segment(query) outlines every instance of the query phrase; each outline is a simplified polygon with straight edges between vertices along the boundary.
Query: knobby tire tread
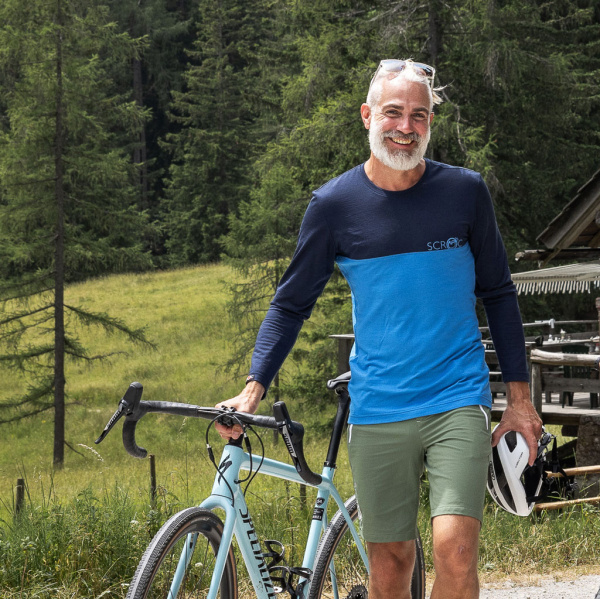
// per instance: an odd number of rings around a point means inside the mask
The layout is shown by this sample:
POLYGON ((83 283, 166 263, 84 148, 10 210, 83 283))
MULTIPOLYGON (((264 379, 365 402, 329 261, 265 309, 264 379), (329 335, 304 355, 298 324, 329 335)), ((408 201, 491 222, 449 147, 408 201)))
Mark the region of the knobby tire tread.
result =
MULTIPOLYGON (((189 533, 197 533, 205 537, 210 543, 215 555, 220 547, 223 529, 223 522, 215 514, 208 510, 196 507, 192 507, 175 514, 159 530, 147 548, 139 563, 129 588, 127 599, 146 599, 154 578, 161 564, 175 543, 181 538, 189 533)), ((237 574, 233 549, 230 548, 225 565, 221 585, 220 599, 237 599, 237 574)))

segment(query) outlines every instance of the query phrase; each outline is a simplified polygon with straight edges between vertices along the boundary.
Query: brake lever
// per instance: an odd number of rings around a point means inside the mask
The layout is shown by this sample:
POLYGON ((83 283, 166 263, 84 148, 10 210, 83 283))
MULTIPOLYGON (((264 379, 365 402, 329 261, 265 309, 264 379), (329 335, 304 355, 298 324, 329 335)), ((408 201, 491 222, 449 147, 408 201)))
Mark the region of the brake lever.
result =
POLYGON ((103 440, 114 426, 119 420, 122 416, 126 414, 126 409, 129 407, 127 402, 122 398, 119 403, 117 411, 113 415, 110 419, 99 438, 95 440, 95 444, 98 444, 103 441, 103 440))

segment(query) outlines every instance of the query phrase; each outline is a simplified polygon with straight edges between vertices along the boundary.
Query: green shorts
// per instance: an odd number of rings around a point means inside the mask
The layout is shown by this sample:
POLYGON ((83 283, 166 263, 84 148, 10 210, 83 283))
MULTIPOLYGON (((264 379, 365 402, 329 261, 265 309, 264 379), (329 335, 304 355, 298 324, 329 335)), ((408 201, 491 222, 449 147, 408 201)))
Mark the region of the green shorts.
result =
POLYGON ((476 405, 456 409, 448 412, 399 422, 369 425, 349 425, 348 430, 348 451, 361 518, 364 538, 371 542, 387 542, 411 540, 415 538, 419 499, 420 479, 425 466, 428 472, 431 517, 446 514, 470 516, 482 520, 489 455, 491 450, 490 411, 485 406, 476 405))

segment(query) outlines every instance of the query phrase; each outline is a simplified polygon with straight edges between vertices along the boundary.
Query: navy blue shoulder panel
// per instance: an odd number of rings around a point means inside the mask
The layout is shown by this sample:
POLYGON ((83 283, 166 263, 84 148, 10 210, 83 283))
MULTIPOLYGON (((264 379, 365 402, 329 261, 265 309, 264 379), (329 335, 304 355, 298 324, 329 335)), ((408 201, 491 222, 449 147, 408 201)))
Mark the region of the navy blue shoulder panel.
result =
POLYGON ((363 259, 410 252, 433 251, 464 244, 469 238, 475 223, 478 203, 487 203, 489 196, 480 176, 472 171, 427 161, 426 171, 417 184, 408 190, 397 192, 383 190, 373 185, 365 174, 363 165, 358 166, 326 184, 315 192, 309 211, 313 208, 330 224, 337 255, 355 259, 363 259))

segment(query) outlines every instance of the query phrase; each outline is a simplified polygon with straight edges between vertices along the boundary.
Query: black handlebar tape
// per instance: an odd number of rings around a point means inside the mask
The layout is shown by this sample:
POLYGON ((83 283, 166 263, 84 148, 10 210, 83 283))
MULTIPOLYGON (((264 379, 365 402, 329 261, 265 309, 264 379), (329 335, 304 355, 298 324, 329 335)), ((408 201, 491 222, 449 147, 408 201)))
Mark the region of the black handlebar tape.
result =
POLYGON ((134 457, 139 458, 145 458, 147 455, 147 450, 138 446, 135 440, 135 431, 137 423, 137 420, 125 420, 123 427, 123 443, 127 452, 134 457))
POLYGON ((292 459, 297 472, 298 472, 304 481, 311 485, 318 486, 322 481, 322 477, 310 470, 304 455, 303 446, 304 427, 300 423, 292 422, 286 406, 284 402, 276 402, 273 407, 274 414, 281 434, 292 459))
POLYGON ((307 483, 316 486, 322 483, 322 477, 310 470, 305 458, 303 448, 304 427, 300 423, 292 422, 291 431, 291 437, 292 443, 297 455, 297 463, 295 463, 296 470, 307 483))
POLYGON ((278 429, 278 424, 275 418, 270 416, 256 415, 251 415, 251 419, 248 420, 248 423, 261 427, 276 430, 278 429))
MULTIPOLYGON (((186 417, 197 417, 202 416, 201 409, 197 405, 163 401, 148 401, 146 402, 141 402, 145 414, 146 413, 163 413, 186 417)), ((213 409, 208 411, 220 412, 221 410, 213 409)), ((211 419, 210 415, 205 416, 205 418, 211 419)))

